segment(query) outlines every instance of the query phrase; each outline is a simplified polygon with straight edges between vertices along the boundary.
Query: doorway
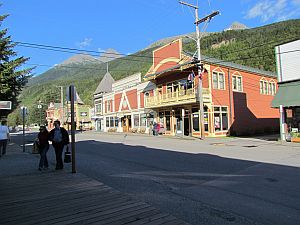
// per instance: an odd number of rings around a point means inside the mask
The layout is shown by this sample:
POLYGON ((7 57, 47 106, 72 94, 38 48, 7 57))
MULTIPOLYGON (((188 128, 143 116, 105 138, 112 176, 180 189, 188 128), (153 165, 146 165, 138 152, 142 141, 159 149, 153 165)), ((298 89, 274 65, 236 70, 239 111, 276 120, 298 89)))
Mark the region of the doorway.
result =
POLYGON ((189 136, 190 132, 190 123, 189 116, 185 116, 184 119, 184 134, 185 136, 189 136))

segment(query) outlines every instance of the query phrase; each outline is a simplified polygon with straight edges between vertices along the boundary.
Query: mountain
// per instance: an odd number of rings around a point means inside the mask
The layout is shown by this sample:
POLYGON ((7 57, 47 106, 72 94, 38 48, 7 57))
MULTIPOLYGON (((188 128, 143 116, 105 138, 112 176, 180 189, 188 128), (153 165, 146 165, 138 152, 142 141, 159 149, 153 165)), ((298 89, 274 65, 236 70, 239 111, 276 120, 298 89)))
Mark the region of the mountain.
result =
MULTIPOLYGON (((40 100, 46 105, 51 101, 60 101, 60 92, 57 86, 62 86, 66 87, 71 84, 74 84, 82 100, 87 104, 92 105, 92 96, 97 87, 107 70, 106 60, 111 59, 108 63, 109 71, 115 80, 120 79, 138 72, 145 74, 152 64, 152 51, 158 47, 166 43, 179 37, 183 37, 183 50, 186 52, 194 53, 196 49, 195 41, 190 38, 186 38, 186 34, 160 40, 140 51, 131 55, 121 57, 121 55, 112 50, 98 58, 86 55, 76 55, 47 71, 39 76, 32 78, 28 85, 22 92, 19 98, 20 102, 24 105, 35 108, 36 103, 40 100)), ((250 29, 229 30, 216 33, 206 33, 201 40, 201 54, 220 59, 220 61, 230 61, 244 65, 270 71, 275 71, 275 60, 274 47, 279 44, 300 38, 300 19, 281 22, 250 29)), ((194 37, 195 32, 187 35, 194 37)))
POLYGON ((55 66, 66 66, 72 64, 78 64, 85 63, 96 62, 97 60, 98 59, 86 53, 84 54, 77 54, 69 58, 58 65, 55 66))
POLYGON ((238 22, 234 22, 230 25, 231 26, 227 28, 223 31, 234 30, 239 30, 250 29, 245 25, 243 24, 238 22))

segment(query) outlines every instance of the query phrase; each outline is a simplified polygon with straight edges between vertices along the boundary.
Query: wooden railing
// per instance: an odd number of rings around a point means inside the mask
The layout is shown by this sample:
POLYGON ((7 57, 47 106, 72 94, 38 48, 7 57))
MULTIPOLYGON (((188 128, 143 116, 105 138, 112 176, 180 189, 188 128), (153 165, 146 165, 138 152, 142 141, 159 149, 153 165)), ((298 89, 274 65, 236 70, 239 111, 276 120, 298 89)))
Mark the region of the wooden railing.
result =
MULTIPOLYGON (((169 106, 183 104, 189 103, 193 103, 197 102, 197 94, 195 88, 190 88, 192 89, 183 90, 179 90, 179 91, 162 94, 159 94, 155 96, 147 97, 145 103, 145 107, 147 108, 156 107, 169 106)), ((203 98, 204 102, 211 102, 211 96, 208 88, 203 88, 203 98)))

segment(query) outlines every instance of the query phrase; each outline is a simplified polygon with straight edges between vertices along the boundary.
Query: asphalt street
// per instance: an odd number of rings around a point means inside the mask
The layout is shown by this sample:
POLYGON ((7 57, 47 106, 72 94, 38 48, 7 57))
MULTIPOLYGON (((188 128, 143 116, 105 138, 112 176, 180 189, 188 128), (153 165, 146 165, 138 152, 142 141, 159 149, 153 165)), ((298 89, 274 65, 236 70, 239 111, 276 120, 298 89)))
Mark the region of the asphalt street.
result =
MULTIPOLYGON (((300 168, 300 145, 282 145, 277 142, 257 139, 225 138, 209 138, 203 141, 190 138, 184 139, 146 136, 138 135, 110 134, 90 132, 76 135, 76 160, 77 170, 116 189, 129 194, 138 200, 147 202, 163 211, 173 215, 192 224, 203 224, 207 225, 218 224, 248 225, 252 224, 269 225, 295 225, 300 224, 300 168)), ((50 161, 54 167, 54 154, 51 148, 48 154, 50 161)), ((25 140, 29 143, 36 134, 28 135, 25 140)), ((14 136, 15 142, 20 142, 20 137, 14 136)), ((30 150, 30 146, 26 146, 27 150, 30 150)))

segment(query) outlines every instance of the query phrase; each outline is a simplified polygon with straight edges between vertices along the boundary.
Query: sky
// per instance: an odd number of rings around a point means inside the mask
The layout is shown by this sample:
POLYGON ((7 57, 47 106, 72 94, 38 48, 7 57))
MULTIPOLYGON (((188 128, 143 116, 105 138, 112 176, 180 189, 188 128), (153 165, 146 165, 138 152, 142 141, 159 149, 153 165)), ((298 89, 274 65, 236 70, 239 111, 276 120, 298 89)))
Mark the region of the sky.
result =
MULTIPOLYGON (((19 42, 71 48, 87 51, 96 51, 92 54, 98 55, 107 49, 112 48, 125 55, 134 53, 148 46, 155 41, 172 36, 188 33, 195 31, 195 12, 192 8, 179 4, 177 0, 59 0, 0 0, 2 4, 0 8, 0 15, 9 14, 9 17, 5 20, 0 29, 8 28, 8 34, 11 35, 13 41, 19 42)), ((221 31, 237 21, 251 28, 289 19, 300 19, 300 0, 185 0, 185 2, 199 6, 199 19, 215 10, 219 10, 221 14, 212 19, 206 30, 207 32, 221 31)), ((31 57, 24 67, 38 65, 34 71, 36 75, 45 72, 53 66, 60 63, 74 54, 69 53, 18 46, 14 48, 20 56, 31 57)), ((199 26, 202 32, 203 27, 199 26)))

